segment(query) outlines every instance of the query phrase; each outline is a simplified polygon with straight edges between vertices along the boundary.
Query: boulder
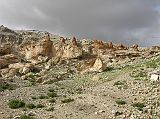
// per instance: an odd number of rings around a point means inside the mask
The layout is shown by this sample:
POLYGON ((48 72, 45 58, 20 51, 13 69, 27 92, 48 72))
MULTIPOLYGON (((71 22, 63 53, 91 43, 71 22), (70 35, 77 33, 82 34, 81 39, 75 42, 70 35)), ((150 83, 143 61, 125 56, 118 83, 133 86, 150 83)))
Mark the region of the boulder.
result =
POLYGON ((149 76, 151 81, 159 81, 160 79, 160 70, 155 70, 153 71, 148 73, 149 76))
POLYGON ((10 64, 16 63, 20 61, 20 59, 16 56, 12 54, 7 54, 9 55, 0 56, 0 68, 2 68, 6 67, 10 64))
MULTIPOLYGON (((87 66, 86 64, 86 69, 82 70, 81 73, 84 74, 82 73, 96 72, 101 72, 105 70, 106 69, 106 65, 103 63, 102 59, 98 57, 98 58, 94 60, 94 63, 93 61, 89 64, 92 66, 87 66), (93 62, 93 63, 92 64, 92 62, 93 62)), ((84 64, 84 66, 85 66, 85 65, 84 64)))
POLYGON ((160 77, 158 74, 151 74, 150 80, 153 81, 159 81, 160 77))
POLYGON ((106 68, 104 63, 103 63, 102 59, 98 57, 95 61, 94 66, 93 64, 92 68, 89 69, 92 71, 101 72, 105 70, 105 68, 106 68))

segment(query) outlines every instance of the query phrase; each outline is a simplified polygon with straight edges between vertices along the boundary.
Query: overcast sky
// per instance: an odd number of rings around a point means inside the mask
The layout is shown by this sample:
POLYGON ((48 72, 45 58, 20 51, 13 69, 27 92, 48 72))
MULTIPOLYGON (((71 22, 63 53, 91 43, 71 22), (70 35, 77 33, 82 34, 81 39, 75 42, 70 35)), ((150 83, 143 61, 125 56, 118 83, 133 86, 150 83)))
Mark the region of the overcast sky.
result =
POLYGON ((0 23, 10 28, 15 29, 35 29, 48 31, 54 34, 65 36, 75 36, 79 38, 88 38, 105 40, 112 41, 116 43, 123 43, 127 44, 138 43, 143 46, 154 45, 160 44, 160 0, 0 0, 0 23))

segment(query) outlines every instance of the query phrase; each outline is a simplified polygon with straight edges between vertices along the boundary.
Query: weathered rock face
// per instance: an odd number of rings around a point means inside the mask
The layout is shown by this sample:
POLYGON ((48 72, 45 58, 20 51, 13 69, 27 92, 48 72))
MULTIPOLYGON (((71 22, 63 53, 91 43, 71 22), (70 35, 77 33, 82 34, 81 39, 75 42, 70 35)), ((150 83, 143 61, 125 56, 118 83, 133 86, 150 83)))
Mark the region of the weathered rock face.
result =
POLYGON ((55 56, 56 52, 56 51, 51 40, 49 39, 51 38, 45 38, 47 39, 42 39, 44 40, 40 41, 37 43, 33 42, 35 43, 31 43, 25 47, 25 56, 27 60, 31 60, 32 59, 37 60, 38 58, 38 56, 43 55, 41 56, 46 56, 50 58, 55 56))
POLYGON ((95 40, 93 44, 93 47, 97 49, 105 49, 106 47, 104 43, 102 42, 104 41, 95 40))
POLYGON ((115 47, 116 50, 127 50, 128 48, 122 44, 117 44, 115 47))
POLYGON ((11 44, 4 44, 0 45, 0 56, 10 54, 11 52, 11 44))
POLYGON ((19 60, 21 59, 17 58, 18 57, 12 54, 7 54, 9 55, 0 56, 0 68, 2 68, 6 67, 10 64, 16 63, 21 61, 19 60))
POLYGON ((71 45, 67 45, 65 48, 64 46, 62 58, 71 59, 81 57, 83 55, 83 51, 81 47, 71 45))
POLYGON ((55 46, 56 48, 56 57, 58 57, 62 59, 71 59, 78 58, 82 56, 83 56, 83 49, 77 42, 75 37, 74 36, 71 42, 66 42, 65 43, 64 38, 62 38, 61 43, 55 46))

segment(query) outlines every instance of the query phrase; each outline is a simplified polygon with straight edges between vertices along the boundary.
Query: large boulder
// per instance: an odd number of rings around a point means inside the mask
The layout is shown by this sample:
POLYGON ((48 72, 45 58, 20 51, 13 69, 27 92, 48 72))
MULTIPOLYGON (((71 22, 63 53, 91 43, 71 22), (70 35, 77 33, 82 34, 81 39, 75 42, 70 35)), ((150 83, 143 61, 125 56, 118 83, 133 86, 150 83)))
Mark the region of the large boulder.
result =
POLYGON ((96 72, 101 72, 105 70, 106 68, 105 62, 104 64, 102 60, 102 59, 98 57, 99 58, 94 59, 93 58, 94 62, 92 61, 91 60, 89 64, 91 65, 89 66, 86 65, 86 69, 82 70, 81 73, 84 74, 82 73, 96 72))
POLYGON ((95 61, 94 66, 93 64, 92 68, 89 69, 92 71, 101 72, 105 70, 105 68, 106 68, 104 63, 103 63, 102 59, 98 57, 95 61))

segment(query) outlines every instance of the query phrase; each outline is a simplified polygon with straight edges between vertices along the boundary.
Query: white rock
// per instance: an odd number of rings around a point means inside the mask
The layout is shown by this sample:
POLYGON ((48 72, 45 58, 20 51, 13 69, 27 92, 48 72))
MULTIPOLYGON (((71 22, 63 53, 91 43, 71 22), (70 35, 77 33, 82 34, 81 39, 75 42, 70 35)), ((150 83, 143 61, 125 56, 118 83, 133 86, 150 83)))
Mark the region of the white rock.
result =
POLYGON ((155 74, 151 74, 150 80, 153 81, 158 81, 159 79, 159 75, 155 74))

